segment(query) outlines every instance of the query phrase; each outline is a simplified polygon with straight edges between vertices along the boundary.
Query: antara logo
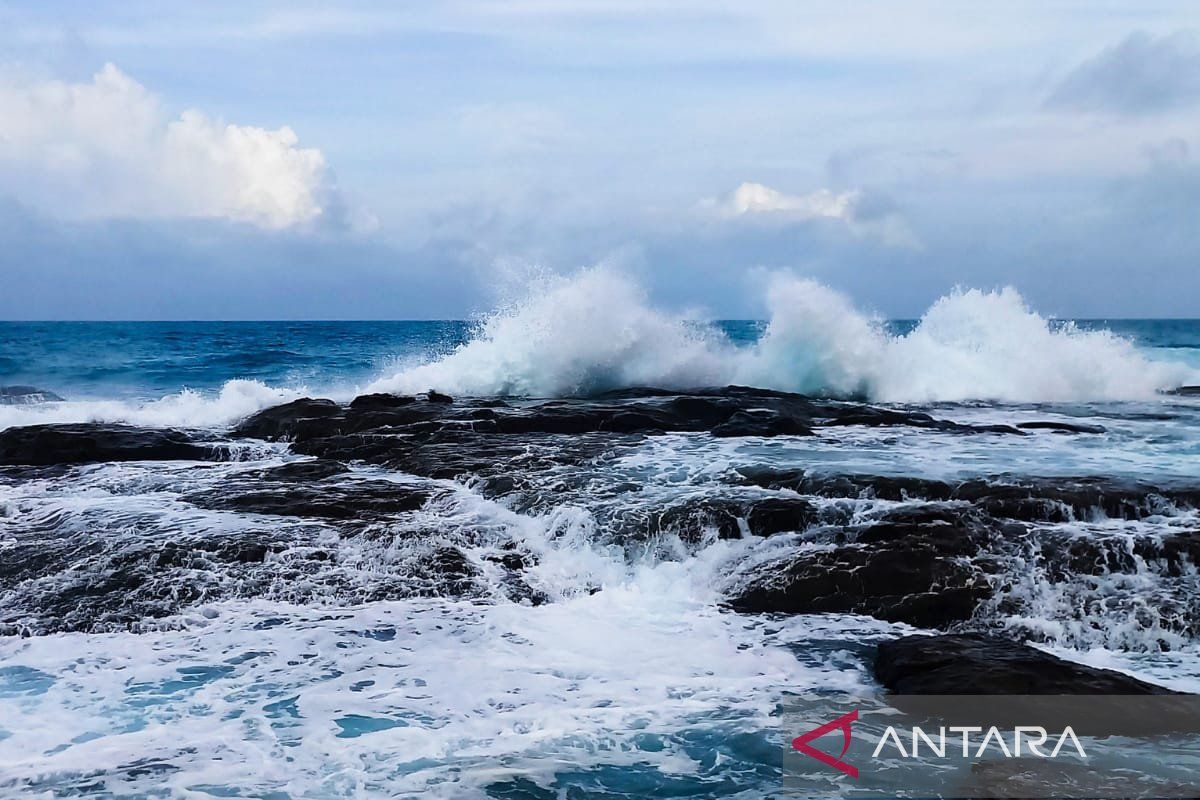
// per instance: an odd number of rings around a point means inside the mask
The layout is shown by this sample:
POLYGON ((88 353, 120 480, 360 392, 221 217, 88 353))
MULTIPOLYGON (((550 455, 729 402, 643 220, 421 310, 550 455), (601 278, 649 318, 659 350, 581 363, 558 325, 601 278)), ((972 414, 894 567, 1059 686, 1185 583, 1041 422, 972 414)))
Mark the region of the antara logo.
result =
MULTIPOLYGON (((980 758, 993 749, 1006 758, 1020 758, 1026 754, 1043 758, 1057 758, 1063 750, 1072 751, 1082 759, 1088 759, 1085 750, 1071 727, 1064 728, 1049 752, 1041 748, 1048 747, 1052 734, 1041 726, 1017 726, 1014 731, 1011 746, 997 727, 954 726, 938 728, 934 736, 919 727, 914 727, 903 737, 895 727, 888 726, 870 758, 880 758, 889 744, 902 759, 922 758, 922 744, 929 755, 944 758, 958 750, 949 746, 950 742, 960 743, 963 758, 980 758), (905 739, 911 744, 905 748, 905 739)), ((859 778, 859 768, 843 760, 852 743, 851 724, 859 719, 859 711, 855 709, 794 739, 791 744, 794 749, 855 779, 859 778), (811 746, 813 741, 839 729, 842 733, 842 749, 837 757, 811 746)))

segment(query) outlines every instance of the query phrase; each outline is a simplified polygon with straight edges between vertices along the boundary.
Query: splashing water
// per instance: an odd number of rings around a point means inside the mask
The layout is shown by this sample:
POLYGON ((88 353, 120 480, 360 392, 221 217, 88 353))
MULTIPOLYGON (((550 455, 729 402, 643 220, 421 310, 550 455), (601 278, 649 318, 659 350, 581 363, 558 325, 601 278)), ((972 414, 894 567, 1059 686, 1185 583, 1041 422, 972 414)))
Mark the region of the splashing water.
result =
POLYGON ((547 280, 522 301, 498 311, 482 323, 478 336, 444 357, 371 383, 370 391, 416 392, 432 388, 457 394, 547 396, 575 395, 639 385, 684 388, 734 383, 813 394, 862 395, 881 403, 975 400, 1060 402, 1147 399, 1159 391, 1197 380, 1196 371, 1183 364, 1150 359, 1128 341, 1107 331, 1084 331, 1070 324, 1057 325, 1029 309, 1015 289, 957 291, 937 300, 908 335, 889 336, 878 322, 855 309, 847 298, 815 282, 780 273, 768 280, 765 298, 770 320, 760 341, 741 348, 714 331, 650 306, 643 292, 630 279, 604 268, 591 268, 570 277, 547 280))

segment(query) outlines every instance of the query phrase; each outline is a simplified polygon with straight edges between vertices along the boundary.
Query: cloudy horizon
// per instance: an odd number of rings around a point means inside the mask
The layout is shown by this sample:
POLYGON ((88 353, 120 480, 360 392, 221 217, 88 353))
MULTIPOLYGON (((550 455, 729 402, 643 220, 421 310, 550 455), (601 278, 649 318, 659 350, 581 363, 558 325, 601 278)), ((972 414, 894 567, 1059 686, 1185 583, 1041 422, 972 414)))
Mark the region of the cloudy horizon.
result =
POLYGON ((1064 317, 1194 317, 1200 288, 1200 37, 1186 8, 1166 3, 908 4, 891 15, 862 13, 861 3, 674 4, 530 0, 515 3, 447 2, 419 9, 270 3, 212 4, 163 19, 152 4, 0 4, 0 319, 461 318, 487 308, 521 275, 608 263, 635 276, 660 304, 726 317, 758 316, 762 271, 786 269, 827 284, 887 317, 914 317, 952 288, 1014 286, 1041 312, 1064 317))

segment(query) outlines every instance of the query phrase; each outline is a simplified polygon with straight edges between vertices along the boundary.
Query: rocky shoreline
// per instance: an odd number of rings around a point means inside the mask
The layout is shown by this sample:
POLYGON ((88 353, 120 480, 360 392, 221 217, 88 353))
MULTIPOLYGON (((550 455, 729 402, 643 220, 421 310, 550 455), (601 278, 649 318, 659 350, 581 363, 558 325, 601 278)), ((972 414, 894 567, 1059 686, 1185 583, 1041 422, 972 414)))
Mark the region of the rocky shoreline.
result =
MULTIPOLYGON (((223 433, 96 423, 18 427, 0 431, 0 481, 16 484, 95 464, 158 461, 231 462, 243 441, 270 442, 309 459, 240 472, 213 485, 181 490, 180 504, 248 516, 254 523, 222 534, 162 531, 139 547, 117 550, 53 519, 38 520, 8 545, 0 572, 0 632, 22 635, 134 628, 197 603, 231 597, 279 596, 300 601, 328 594, 348 601, 433 595, 489 600, 498 584, 509 599, 536 604, 547 601, 523 574, 538 556, 492 532, 469 532, 416 550, 406 573, 349 586, 328 533, 359 548, 422 538, 421 509, 450 499, 458 485, 519 512, 537 513, 548 501, 546 476, 564 468, 578 469, 652 436, 683 433, 719 437, 809 437, 852 425, 912 429, 956 436, 1101 436, 1104 427, 1047 420, 978 426, 938 419, 927 413, 736 387, 682 393, 640 388, 584 399, 529 401, 493 398, 457 400, 434 392, 417 396, 365 395, 345 404, 306 398, 261 411, 223 433), (360 474, 365 465, 409 475, 404 482, 360 474), (481 559, 465 552, 485 543, 481 559)), ((1137 521, 1200 506, 1200 485, 1159 485, 1100 477, 1044 478, 996 475, 954 482, 902 476, 843 474, 753 466, 731 471, 709 489, 637 513, 614 510, 604 520, 613 543, 642 548, 670 536, 693 548, 717 539, 765 537, 774 544, 765 556, 736 565, 726 577, 725 606, 746 614, 852 613, 955 635, 988 636, 987 643, 963 649, 962 640, 931 637, 918 644, 959 660, 1037 633, 997 624, 1001 612, 1020 611, 1019 583, 1032 569, 1049 581, 1085 587, 1100 577, 1154 573, 1163 594, 1141 610, 1147 626, 1186 637, 1200 636, 1200 600, 1194 590, 1200 531, 1185 527, 1163 534, 1074 535, 1063 523, 1100 519, 1137 521)), ((1089 602, 1120 603, 1121 597, 1092 598, 1082 591, 1074 622, 1088 625, 1089 602)), ((881 650, 883 685, 910 688, 881 650)))

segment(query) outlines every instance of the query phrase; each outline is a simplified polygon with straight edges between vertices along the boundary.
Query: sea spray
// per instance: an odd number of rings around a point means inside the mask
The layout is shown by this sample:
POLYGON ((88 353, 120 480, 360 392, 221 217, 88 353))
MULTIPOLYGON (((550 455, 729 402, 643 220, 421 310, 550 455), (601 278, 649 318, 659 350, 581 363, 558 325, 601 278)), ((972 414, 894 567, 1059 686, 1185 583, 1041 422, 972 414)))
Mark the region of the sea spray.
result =
POLYGON ((445 356, 371 383, 369 391, 417 392, 432 389, 465 395, 570 396, 641 385, 680 389, 733 383, 833 397, 862 396, 877 402, 919 403, 945 401, 1059 402, 1151 399, 1158 391, 1200 380, 1194 369, 1177 362, 1152 360, 1131 342, 1104 330, 1092 331, 1053 322, 1030 309, 1016 290, 955 290, 935 302, 909 334, 888 335, 880 322, 855 309, 847 298, 821 284, 786 273, 775 274, 766 285, 767 328, 758 342, 740 348, 715 330, 653 307, 632 279, 606 268, 592 268, 534 287, 527 298, 485 318, 476 337, 445 356))

